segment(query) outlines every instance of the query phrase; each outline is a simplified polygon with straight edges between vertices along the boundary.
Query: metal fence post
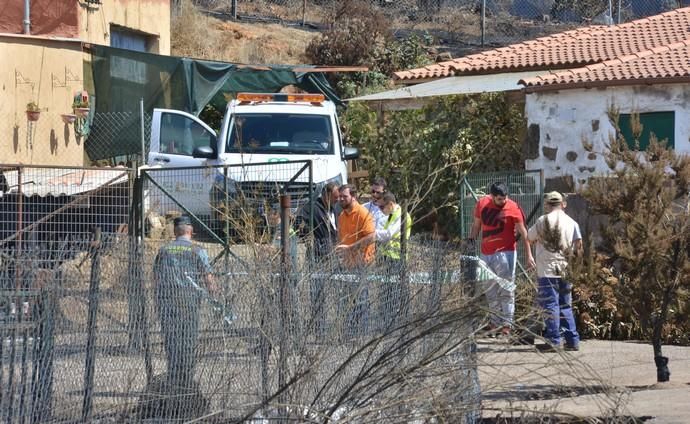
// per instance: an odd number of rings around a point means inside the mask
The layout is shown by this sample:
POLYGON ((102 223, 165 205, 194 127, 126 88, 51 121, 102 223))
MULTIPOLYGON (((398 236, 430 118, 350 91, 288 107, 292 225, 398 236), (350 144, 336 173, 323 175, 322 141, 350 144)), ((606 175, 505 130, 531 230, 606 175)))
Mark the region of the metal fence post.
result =
POLYGON ((132 198, 130 212, 130 219, 129 238, 130 248, 128 258, 128 277, 127 286, 128 308, 128 346, 130 350, 138 350, 142 345, 142 341, 140 327, 139 304, 142 300, 138 299, 137 290, 137 282, 141 276, 139 264, 140 260, 138 256, 140 233, 141 228, 140 221, 141 181, 134 173, 129 175, 133 176, 132 198))
MULTIPOLYGON (((17 224, 16 229, 17 233, 16 252, 17 264, 20 258, 22 249, 23 227, 23 167, 19 166, 17 169, 17 189, 18 193, 17 198, 17 224)), ((17 275, 15 272, 15 278, 17 275)))
POLYGON ((303 0, 302 9, 302 20, 301 25, 304 26, 305 26, 306 22, 306 15, 307 1, 305 0, 303 0))
POLYGON ((309 231, 311 232, 311 236, 308 240, 309 245, 307 258, 310 268, 314 261, 314 250, 316 245, 313 232, 314 228, 314 215, 315 195, 317 198, 322 194, 314 191, 313 165, 313 161, 309 159, 308 163, 309 167, 309 190, 311 194, 309 197, 309 231))
POLYGON ((408 208, 406 200, 401 206, 401 215, 400 238, 400 263, 401 261, 400 279, 401 289, 402 293, 409 293, 409 285, 407 268, 408 264, 407 257, 408 248, 407 225, 407 220, 412 218, 408 214, 408 208))
MULTIPOLYGON (((288 307, 290 306, 289 296, 291 280, 290 279, 291 266, 290 225, 290 216, 291 196, 287 194, 280 195, 281 219, 281 259, 280 298, 279 302, 280 314, 281 330, 279 334, 280 339, 278 373, 278 390, 283 390, 286 383, 288 348, 288 338, 291 334, 290 328, 288 307)), ((284 422, 287 418, 287 411, 281 407, 279 414, 280 422, 284 422)), ((282 395, 280 403, 285 404, 284 394, 282 395)))
POLYGON ((237 19, 237 0, 230 0, 231 14, 231 15, 233 19, 237 19))
POLYGON ((89 291, 89 300, 87 324, 87 335, 86 356, 84 376, 84 393, 82 409, 82 420, 90 423, 92 414, 95 361, 97 315, 99 304, 100 266, 101 231, 101 227, 95 227, 91 244, 91 269, 89 291))
POLYGON ((482 0, 481 7, 480 25, 481 37, 481 46, 485 46, 485 40, 486 18, 486 0, 482 0))
POLYGON ((140 165, 146 164, 147 160, 145 142, 145 125, 144 104, 144 100, 142 97, 140 100, 140 117, 141 125, 140 123, 141 139, 141 152, 142 156, 141 158, 140 165))
POLYGON ((38 309, 40 318, 37 337, 34 338, 35 347, 34 352, 37 357, 34 362, 34 373, 32 385, 32 404, 31 423, 47 422, 52 414, 53 373, 54 363, 54 319, 56 310, 55 287, 41 288, 40 303, 38 309))

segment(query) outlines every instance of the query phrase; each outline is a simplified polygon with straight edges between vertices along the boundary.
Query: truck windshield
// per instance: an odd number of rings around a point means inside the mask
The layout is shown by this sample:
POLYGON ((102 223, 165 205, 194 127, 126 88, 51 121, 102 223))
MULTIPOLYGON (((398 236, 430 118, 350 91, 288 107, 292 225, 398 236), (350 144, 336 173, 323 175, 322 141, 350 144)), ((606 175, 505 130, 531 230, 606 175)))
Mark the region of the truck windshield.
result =
POLYGON ((290 114, 282 113, 253 113, 251 114, 238 114, 234 117, 226 149, 226 153, 283 153, 306 154, 334 154, 333 133, 329 115, 290 114))

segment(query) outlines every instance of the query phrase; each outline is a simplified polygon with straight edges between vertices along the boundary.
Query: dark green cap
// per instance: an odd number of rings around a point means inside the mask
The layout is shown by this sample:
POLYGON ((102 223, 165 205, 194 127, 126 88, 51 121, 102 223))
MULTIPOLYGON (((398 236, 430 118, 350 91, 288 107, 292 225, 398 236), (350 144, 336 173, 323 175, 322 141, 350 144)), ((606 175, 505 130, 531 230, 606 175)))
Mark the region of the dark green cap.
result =
POLYGON ((174 226, 188 225, 192 225, 191 219, 187 216, 185 214, 174 219, 174 226))

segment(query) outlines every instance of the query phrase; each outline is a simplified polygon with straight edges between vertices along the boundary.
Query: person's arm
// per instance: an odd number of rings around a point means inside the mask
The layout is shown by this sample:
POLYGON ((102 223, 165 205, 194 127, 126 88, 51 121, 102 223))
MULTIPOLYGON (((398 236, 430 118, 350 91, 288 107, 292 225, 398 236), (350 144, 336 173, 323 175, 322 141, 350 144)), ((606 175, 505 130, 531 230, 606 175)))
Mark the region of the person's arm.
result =
POLYGON ((573 239, 573 247, 575 255, 580 256, 583 254, 583 246, 582 237, 580 229, 579 224, 575 223, 575 229, 573 239))
POLYGON ((375 230, 375 240, 379 242, 387 242, 391 240, 395 234, 399 234, 401 227, 401 222, 402 220, 400 216, 397 219, 389 224, 388 228, 375 230))
POLYGON ((473 221, 473 222, 469 236, 469 239, 474 240, 478 237, 480 229, 481 229, 481 218, 477 217, 475 217, 473 221))
POLYGON ((536 242, 538 239, 538 234, 537 225, 536 223, 530 227, 527 233, 529 241, 532 243, 536 242))
POLYGON ((197 251, 200 263, 201 273, 205 287, 206 287, 211 295, 215 297, 220 295, 220 290, 218 286, 212 273, 212 269, 210 263, 208 255, 205 249, 200 249, 197 251))
POLYGON ((581 256, 583 253, 583 246, 582 239, 578 239, 580 240, 576 240, 573 244, 575 256, 581 256))
POLYGON ((528 269, 532 269, 536 267, 536 263, 532 254, 530 241, 528 235, 527 229, 522 221, 517 221, 516 226, 517 230, 524 242, 525 246, 525 250, 527 258, 528 269))
POLYGON ((154 259, 153 272, 153 277, 156 284, 158 284, 161 280, 161 267, 160 263, 161 259, 161 254, 159 250, 159 252, 154 259))
POLYGON ((346 246, 350 249, 358 248, 359 249, 364 249, 369 245, 375 242, 376 240, 376 233, 374 230, 374 232, 363 237, 363 238, 348 246, 346 246))
POLYGON ((474 241, 479 235, 481 228, 482 223, 481 220, 481 206, 480 208, 481 198, 475 206, 473 215, 474 217, 473 223, 469 235, 469 239, 474 241))

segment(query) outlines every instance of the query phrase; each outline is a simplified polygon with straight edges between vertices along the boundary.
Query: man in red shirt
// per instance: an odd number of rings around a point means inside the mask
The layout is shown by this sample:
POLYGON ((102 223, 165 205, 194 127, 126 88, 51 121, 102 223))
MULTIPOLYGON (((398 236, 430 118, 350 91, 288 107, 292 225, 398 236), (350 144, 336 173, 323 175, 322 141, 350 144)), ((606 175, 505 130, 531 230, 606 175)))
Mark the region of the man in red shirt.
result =
POLYGON ((488 281, 485 288, 485 292, 490 310, 493 314, 491 318, 491 326, 495 328, 501 327, 502 334, 509 334, 512 326, 514 315, 514 286, 516 258, 516 232, 520 234, 525 244, 528 267, 532 269, 535 265, 531 251, 525 223, 524 213, 518 204, 508 198, 508 190, 505 184, 501 182, 494 182, 490 188, 490 195, 484 197, 479 200, 475 208, 473 225, 470 234, 470 240, 474 241, 481 230, 482 239, 481 244, 481 258, 496 275, 504 281, 492 280, 488 281))

